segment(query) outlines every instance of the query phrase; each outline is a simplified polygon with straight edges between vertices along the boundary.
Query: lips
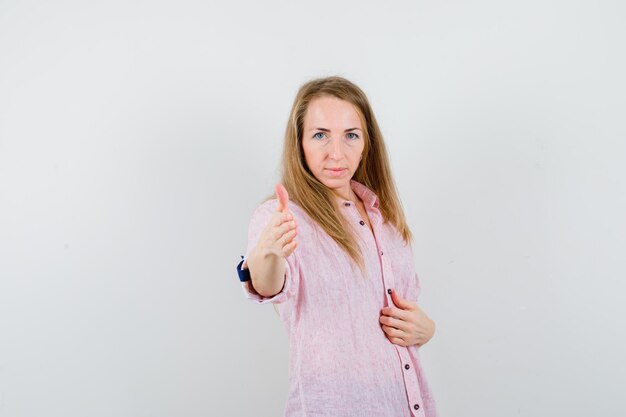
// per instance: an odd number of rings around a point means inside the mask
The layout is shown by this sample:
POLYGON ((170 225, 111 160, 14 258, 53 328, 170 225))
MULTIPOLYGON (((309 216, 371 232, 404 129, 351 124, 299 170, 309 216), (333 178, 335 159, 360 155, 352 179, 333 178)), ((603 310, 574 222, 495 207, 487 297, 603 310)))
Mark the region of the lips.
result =
POLYGON ((329 175, 332 177, 343 177, 345 172, 347 172, 347 168, 330 168, 326 170, 329 171, 329 175))

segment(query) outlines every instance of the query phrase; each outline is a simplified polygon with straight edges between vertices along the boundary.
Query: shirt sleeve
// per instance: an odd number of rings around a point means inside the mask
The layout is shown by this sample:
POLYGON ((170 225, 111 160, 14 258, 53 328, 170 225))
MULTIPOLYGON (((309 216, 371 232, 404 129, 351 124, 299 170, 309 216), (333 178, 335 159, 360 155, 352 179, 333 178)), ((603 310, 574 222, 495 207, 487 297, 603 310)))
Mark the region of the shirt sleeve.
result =
MULTIPOLYGON (((283 287, 280 292, 271 297, 266 297, 259 294, 254 288, 251 280, 241 282, 242 289, 244 293, 245 297, 258 304, 274 303, 277 304, 282 303, 294 297, 297 291, 299 278, 299 273, 297 261, 294 250, 287 258, 283 258, 285 265, 285 281, 283 287)), ((253 248, 257 245, 261 233, 269 222, 272 215, 276 209, 277 199, 267 201, 259 206, 253 213, 249 224, 247 248, 241 268, 242 270, 247 269, 247 260, 253 248)))

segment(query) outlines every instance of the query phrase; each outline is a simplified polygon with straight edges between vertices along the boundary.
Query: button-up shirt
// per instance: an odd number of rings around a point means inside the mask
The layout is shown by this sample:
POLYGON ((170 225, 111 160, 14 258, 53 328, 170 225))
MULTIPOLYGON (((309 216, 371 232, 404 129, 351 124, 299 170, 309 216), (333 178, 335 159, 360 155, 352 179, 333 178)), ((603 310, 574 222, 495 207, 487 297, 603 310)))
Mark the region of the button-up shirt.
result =
MULTIPOLYGON (((372 226, 372 232, 353 203, 343 199, 339 201, 340 210, 354 228, 365 262, 364 274, 330 236, 296 204, 290 201, 288 207, 298 224, 297 248, 285 259, 285 283, 281 291, 272 297, 258 295, 250 281, 241 282, 245 296, 257 304, 275 303, 289 342, 289 389, 283 417, 354 417, 437 417, 435 402, 420 361, 419 346, 404 347, 393 343, 387 338, 379 322, 382 307, 394 305, 391 296, 392 287, 402 298, 417 301, 420 291, 420 283, 415 269, 411 246, 405 244, 396 228, 382 219, 377 196, 370 189, 355 180, 350 180, 351 188, 362 201, 372 226)), ((247 251, 240 268, 247 269, 247 258, 277 207, 277 199, 266 201, 256 208, 249 223, 247 251)))

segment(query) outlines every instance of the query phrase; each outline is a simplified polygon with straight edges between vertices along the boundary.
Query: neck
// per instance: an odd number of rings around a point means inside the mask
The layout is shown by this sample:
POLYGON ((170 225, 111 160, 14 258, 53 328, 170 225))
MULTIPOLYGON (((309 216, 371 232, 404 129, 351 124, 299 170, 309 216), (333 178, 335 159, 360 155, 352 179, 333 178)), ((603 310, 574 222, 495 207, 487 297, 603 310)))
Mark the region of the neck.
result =
POLYGON ((357 203, 359 199, 358 197, 350 187, 349 191, 343 190, 333 190, 334 193, 338 200, 346 200, 354 202, 352 203, 357 203))

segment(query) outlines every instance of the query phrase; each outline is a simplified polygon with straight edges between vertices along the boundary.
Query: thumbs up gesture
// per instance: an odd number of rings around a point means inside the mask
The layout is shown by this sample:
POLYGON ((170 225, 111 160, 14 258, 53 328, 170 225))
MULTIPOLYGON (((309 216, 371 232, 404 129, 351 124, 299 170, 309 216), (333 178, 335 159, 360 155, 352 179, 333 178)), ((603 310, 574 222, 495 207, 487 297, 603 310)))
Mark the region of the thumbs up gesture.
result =
POLYGON ((281 184, 277 184, 275 190, 278 201, 277 210, 274 212, 267 225, 261 234, 259 242, 266 251, 286 258, 294 251, 298 244, 295 238, 297 234, 297 225, 294 217, 288 209, 289 198, 286 188, 281 184))

